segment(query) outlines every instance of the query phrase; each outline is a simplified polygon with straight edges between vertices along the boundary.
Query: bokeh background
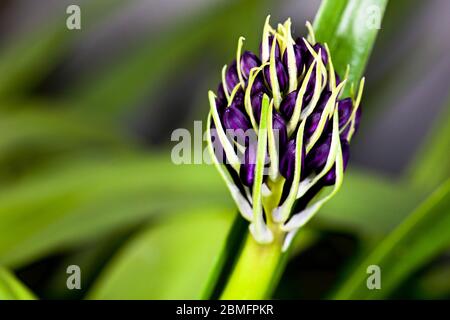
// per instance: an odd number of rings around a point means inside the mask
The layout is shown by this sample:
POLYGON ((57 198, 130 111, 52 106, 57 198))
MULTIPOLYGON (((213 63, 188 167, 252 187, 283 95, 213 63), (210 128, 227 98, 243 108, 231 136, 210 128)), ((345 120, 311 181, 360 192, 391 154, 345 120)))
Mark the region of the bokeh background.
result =
MULTIPOLYGON (((3 0, 0 4, 0 265, 8 268, 40 298, 177 298, 177 288, 164 292, 164 274, 159 285, 149 270, 159 263, 171 279, 184 276, 173 270, 189 266, 189 256, 174 258, 169 253, 183 247, 189 255, 189 244, 202 223, 202 216, 213 210, 224 212, 225 218, 215 226, 219 235, 224 236, 235 209, 225 188, 213 168, 196 165, 175 166, 170 161, 171 133, 176 128, 193 129, 193 120, 204 120, 208 111, 207 90, 217 88, 222 65, 233 58, 238 37, 244 34, 247 48, 256 49, 265 17, 269 12, 274 22, 292 18, 296 35, 305 34, 304 21, 313 21, 320 0, 243 0, 104 0, 86 1, 44 0, 3 0), (83 273, 82 290, 67 290, 66 285, 66 267, 71 264, 80 265, 83 273), (69 4, 80 4, 83 29, 70 31, 66 27, 66 9, 69 4), (170 225, 192 210, 196 216, 179 229, 170 225), (179 232, 185 236, 184 240, 157 238, 167 227, 166 233, 179 232)), ((446 0, 394 0, 389 3, 366 73, 367 83, 364 99, 362 124, 352 146, 349 173, 342 193, 321 211, 305 232, 274 295, 284 298, 323 298, 328 296, 366 249, 375 246, 441 182, 449 177, 450 69, 450 2, 446 0), (428 156, 436 143, 441 151, 431 161, 428 156)), ((450 294, 450 250, 441 250, 406 278, 389 296, 395 298, 448 298, 450 294)), ((214 248, 205 248, 204 261, 214 260, 214 248)))

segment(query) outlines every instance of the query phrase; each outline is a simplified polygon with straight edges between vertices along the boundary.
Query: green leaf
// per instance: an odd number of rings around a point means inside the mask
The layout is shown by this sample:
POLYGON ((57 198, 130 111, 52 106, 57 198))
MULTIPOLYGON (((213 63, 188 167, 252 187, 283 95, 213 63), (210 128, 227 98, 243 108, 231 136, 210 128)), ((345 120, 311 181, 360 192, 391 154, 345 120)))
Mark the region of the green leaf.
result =
MULTIPOLYGON (((125 148, 126 143, 126 139, 118 135, 110 126, 100 124, 64 111, 46 109, 42 110, 40 104, 32 103, 28 106, 25 102, 18 104, 7 104, 21 110, 0 114, 0 158, 7 156, 11 153, 18 150, 25 150, 30 148, 40 148, 51 147, 52 150, 64 150, 76 147, 100 146, 101 145, 112 146, 125 148), (24 110, 21 107, 26 104, 28 109, 24 110)), ((49 104, 44 104, 46 106, 52 106, 49 104)), ((53 105, 52 107, 62 107, 53 105)))
MULTIPOLYGON (((322 43, 326 41, 330 50, 335 68, 339 75, 343 77, 346 71, 347 65, 350 65, 349 80, 349 84, 358 85, 359 81, 362 76, 374 44, 378 31, 376 24, 372 24, 378 17, 380 25, 388 0, 323 0, 314 22, 314 28, 317 41, 322 43)), ((348 95, 351 85, 346 85, 343 95, 348 95)))
POLYGON ((213 203, 231 208, 231 202, 219 177, 212 166, 186 165, 178 166, 170 162, 169 154, 157 157, 149 155, 111 159, 90 159, 68 162, 63 165, 25 180, 0 192, 0 263, 10 266, 19 266, 54 250, 82 244, 115 230, 130 227, 166 210, 181 208, 205 207, 213 203))
POLYGON ((450 99, 444 107, 441 114, 439 116, 436 125, 425 141, 422 148, 417 152, 417 156, 414 160, 409 173, 410 179, 416 186, 426 190, 429 190, 434 188, 450 176, 450 163, 448 160, 448 152, 450 149, 450 99))
MULTIPOLYGON (((334 298, 341 299, 355 299, 386 298, 406 279, 432 258, 450 247, 450 235, 448 231, 450 227, 450 179, 438 189, 391 233, 354 269, 349 271, 349 276, 340 287, 334 298), (366 271, 367 267, 372 265, 380 266, 381 273, 381 289, 368 290, 366 282, 368 275, 366 271)), ((381 210, 379 214, 385 214, 381 210)))
POLYGON ((234 216, 213 208, 204 211, 180 212, 175 216, 148 228, 127 244, 123 248, 112 261, 101 276, 88 297, 92 299, 200 299, 209 297, 218 275, 217 271, 222 264, 220 253, 224 250, 226 238, 234 216))
POLYGON ((35 299, 34 294, 23 284, 10 272, 4 268, 0 267, 0 300, 31 300, 35 299))
MULTIPOLYGON (((134 157, 95 158, 77 159, 60 164, 55 164, 52 168, 29 177, 0 191, 0 263, 10 266, 20 266, 57 250, 76 247, 120 229, 131 227, 167 210, 202 207, 216 203, 228 208, 234 208, 231 197, 226 190, 226 186, 213 166, 185 165, 178 166, 171 163, 167 152, 163 155, 142 155, 134 157)), ((350 171, 346 175, 342 189, 323 209, 312 224, 327 227, 359 231, 367 235, 383 235, 399 222, 414 205, 418 195, 409 192, 405 185, 391 184, 384 180, 359 173, 350 171), (381 216, 380 211, 389 213, 381 216)))

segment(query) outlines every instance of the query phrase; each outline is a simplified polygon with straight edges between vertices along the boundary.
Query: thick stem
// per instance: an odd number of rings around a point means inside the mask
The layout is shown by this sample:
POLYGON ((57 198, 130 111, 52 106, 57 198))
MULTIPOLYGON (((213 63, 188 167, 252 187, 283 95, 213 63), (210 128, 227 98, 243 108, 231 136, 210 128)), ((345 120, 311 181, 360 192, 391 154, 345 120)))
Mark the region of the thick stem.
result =
POLYGON ((222 294, 221 299, 231 300, 232 299, 268 299, 280 275, 279 268, 284 263, 283 254, 281 250, 283 240, 281 234, 276 234, 274 241, 270 244, 258 244, 249 233, 243 247, 238 261, 237 262, 222 294))

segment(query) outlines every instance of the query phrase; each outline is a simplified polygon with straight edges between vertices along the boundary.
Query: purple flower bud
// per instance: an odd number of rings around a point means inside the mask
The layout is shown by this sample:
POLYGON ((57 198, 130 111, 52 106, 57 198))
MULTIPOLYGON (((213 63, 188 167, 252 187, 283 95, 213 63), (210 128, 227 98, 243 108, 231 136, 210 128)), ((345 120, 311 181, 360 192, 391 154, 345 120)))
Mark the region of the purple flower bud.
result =
POLYGON ((251 97, 251 103, 254 116, 257 123, 259 124, 260 120, 262 104, 263 93, 261 92, 260 92, 251 97))
POLYGON ((315 87, 316 80, 316 76, 315 73, 316 68, 314 68, 307 85, 303 99, 304 104, 308 104, 311 100, 313 96, 315 87))
MULTIPOLYGON (((280 53, 280 48, 278 42, 279 41, 276 41, 275 56, 276 59, 279 59, 281 54, 280 53)), ((273 36, 269 36, 269 54, 270 56, 273 42, 273 36)), ((262 57, 262 43, 261 43, 259 48, 260 50, 260 57, 262 57)))
POLYGON ((223 123, 226 130, 237 130, 241 129, 244 131, 248 130, 250 127, 250 122, 245 114, 240 110, 237 107, 231 106, 225 109, 223 116, 223 123))
POLYGON ((227 105, 227 100, 225 96, 222 83, 221 82, 218 86, 217 95, 216 99, 215 99, 217 111, 221 117, 227 105))
MULTIPOLYGON (((355 117, 354 129, 354 133, 356 133, 358 131, 360 122, 361 114, 361 105, 356 112, 355 117)), ((350 129, 352 125, 350 123, 340 135, 341 139, 346 139, 350 129)))
POLYGON ((308 169, 313 170, 320 171, 325 164, 330 150, 331 142, 331 135, 328 135, 325 139, 321 139, 312 149, 306 157, 306 161, 308 169))
POLYGON ((242 88, 239 88, 236 92, 234 96, 231 104, 230 107, 234 106, 240 110, 245 113, 244 100, 244 92, 242 88))
MULTIPOLYGON (((299 74, 302 72, 303 68, 303 54, 302 47, 298 45, 294 45, 293 47, 294 49, 294 53, 297 69, 297 73, 299 74)), ((286 68, 288 67, 288 57, 287 50, 286 50, 283 55, 283 62, 286 68)))
POLYGON ((216 105, 216 106, 219 116, 222 117, 223 113, 224 112, 226 107, 226 102, 222 100, 221 100, 218 98, 215 99, 216 105))
POLYGON ((251 187, 254 183, 255 171, 257 151, 257 144, 255 143, 251 143, 246 149, 244 155, 243 163, 241 164, 240 169, 239 175, 241 180, 244 185, 251 187))
MULTIPOLYGON (((287 144, 285 151, 281 157, 280 164, 280 172, 287 180, 291 180, 293 177, 295 169, 296 144, 296 140, 292 138, 287 144)), ((304 169, 305 151, 305 147, 302 150, 302 172, 301 176, 304 176, 303 167, 304 169)))
POLYGON ((315 112, 309 116, 306 122, 305 127, 305 135, 306 139, 309 139, 314 133, 320 121, 321 116, 321 112, 315 112))
POLYGON ((250 72, 252 68, 257 67, 261 65, 261 62, 257 56, 253 53, 249 51, 245 51, 242 55, 241 60, 241 68, 242 74, 245 79, 248 79, 250 72))
MULTIPOLYGON (((326 91, 324 92, 323 92, 314 110, 314 111, 308 118, 305 125, 305 136, 308 140, 316 130, 320 121, 322 113, 331 95, 331 91, 326 91)), ((327 132, 326 131, 329 121, 327 120, 323 129, 323 132, 327 132)))
POLYGON ((228 93, 231 94, 231 93, 235 87, 239 82, 239 79, 237 71, 237 65, 235 60, 234 60, 227 69, 225 77, 228 90, 228 93))
POLYGON ((268 92, 265 85, 263 75, 260 73, 259 73, 254 80, 251 90, 251 95, 254 95, 261 92, 267 93, 268 92))
MULTIPOLYGON (((285 91, 286 88, 288 83, 288 76, 285 68, 283 64, 280 60, 276 59, 275 64, 276 71, 278 83, 281 92, 285 91)), ((264 75, 266 82, 268 84, 270 91, 272 88, 270 74, 270 67, 268 64, 264 69, 264 75)))
MULTIPOLYGON (((349 145, 347 141, 341 139, 341 144, 343 160, 343 165, 344 171, 346 170, 348 163, 350 155, 349 149, 349 145)), ((332 185, 334 184, 336 179, 335 166, 333 166, 328 173, 324 176, 323 180, 323 184, 327 186, 332 185)))
POLYGON ((275 110, 273 110, 273 116, 272 125, 275 135, 278 134, 278 140, 279 144, 278 148, 279 149, 281 154, 287 143, 288 138, 287 135, 287 127, 285 122, 282 116, 275 110))
POLYGON ((291 118, 294 111, 295 106, 298 93, 296 92, 298 91, 292 91, 291 93, 287 94, 283 100, 280 105, 280 111, 285 118, 285 119, 289 119, 291 118))
POLYGON ((318 53, 320 49, 321 51, 321 57, 324 64, 325 65, 329 64, 328 63, 328 55, 326 50, 324 46, 318 43, 317 43, 311 48, 315 49, 313 50, 318 53))
POLYGON ((225 94, 224 89, 222 83, 219 83, 217 91, 217 98, 220 100, 226 101, 227 100, 225 94))
POLYGON ((342 128, 348 121, 349 120, 352 113, 352 102, 351 98, 347 98, 340 100, 338 103, 339 123, 339 127, 342 128))

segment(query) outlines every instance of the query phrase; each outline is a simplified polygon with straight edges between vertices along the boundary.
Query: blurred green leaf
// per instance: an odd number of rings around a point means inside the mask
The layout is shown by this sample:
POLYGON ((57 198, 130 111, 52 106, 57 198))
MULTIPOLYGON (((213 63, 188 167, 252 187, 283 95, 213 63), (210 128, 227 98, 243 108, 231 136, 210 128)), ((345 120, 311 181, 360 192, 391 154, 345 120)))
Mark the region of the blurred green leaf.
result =
POLYGON ((448 160, 448 155, 450 148, 450 99, 446 104, 437 120, 436 124, 429 136, 426 138, 422 148, 417 152, 417 156, 414 160, 409 173, 412 182, 418 187, 427 190, 433 189, 434 188, 450 176, 450 163, 448 160))
MULTIPOLYGON (((349 82, 358 85, 359 81, 362 76, 374 44, 378 31, 376 24, 377 19, 380 25, 388 0, 323 0, 315 19, 314 26, 317 41, 328 43, 335 68, 341 77, 345 75, 347 65, 350 65, 349 82)), ((351 85, 346 85, 344 95, 348 95, 351 85)))
MULTIPOLYGON (((125 138, 116 133, 111 126, 101 124, 69 113, 65 111, 40 108, 40 104, 30 103, 31 108, 24 109, 19 107, 20 110, 6 113, 0 113, 0 159, 14 151, 22 149, 51 147, 53 150, 62 149, 68 149, 76 147, 83 147, 105 145, 125 148, 125 145, 131 143, 125 138)), ((26 104, 19 103, 20 107, 26 104)))
POLYGON ((83 161, 67 162, 61 167, 56 166, 51 170, 31 178, 0 192, 0 263, 10 266, 22 265, 53 250, 81 244, 112 231, 131 226, 141 222, 158 213, 162 213, 166 210, 181 208, 203 207, 213 203, 231 207, 231 202, 220 179, 211 166, 192 165, 188 166, 178 166, 171 163, 170 154, 162 156, 125 157, 118 159, 87 159, 83 161))
POLYGON ((31 291, 23 284, 10 272, 4 268, 0 267, 0 300, 32 300, 36 298, 31 291))
MULTIPOLYGON (((179 166, 172 164, 169 153, 162 155, 143 155, 134 157, 94 158, 76 159, 62 163, 40 173, 29 177, 0 191, 0 262, 9 266, 20 266, 44 255, 59 249, 78 246, 110 232, 135 225, 155 215, 179 208, 195 208, 207 206, 213 203, 229 208, 234 208, 231 199, 217 173, 212 166, 188 165, 179 166)), ((357 230, 374 235, 384 234, 406 214, 414 196, 407 193, 408 188, 398 185, 391 185, 382 179, 350 172, 346 177, 342 192, 328 204, 313 222, 327 227, 357 230), (385 215, 379 215, 380 210, 390 213, 385 215)))
POLYGON ((145 230, 123 248, 106 269, 87 298, 94 299, 198 299, 207 298, 211 293, 213 283, 217 277, 216 269, 221 266, 220 252, 224 250, 226 238, 233 218, 232 214, 209 208, 203 211, 182 212, 145 230))
MULTIPOLYGON (((195 57, 203 57, 205 52, 211 52, 208 48, 208 44, 215 44, 225 39, 224 34, 234 34, 237 27, 241 31, 250 29, 249 25, 254 25, 256 20, 262 25, 263 21, 258 13, 263 7, 261 1, 252 0, 232 1, 217 4, 206 13, 197 14, 189 19, 177 21, 174 25, 154 39, 142 43, 138 50, 130 50, 129 55, 96 76, 92 76, 75 89, 74 99, 82 112, 94 113, 105 119, 120 119, 124 112, 129 112, 134 105, 142 99, 163 89, 160 84, 171 85, 164 82, 169 81, 170 75, 177 75, 182 68, 186 68, 191 65, 195 57)), ((238 33, 232 43, 237 42, 238 33)), ((233 54, 234 49, 228 51, 233 54)))
POLYGON ((389 232, 405 218, 409 212, 415 208, 423 196, 407 185, 389 180, 366 172, 356 171, 350 169, 345 175, 343 185, 339 192, 332 200, 325 204, 316 218, 311 221, 312 225, 325 223, 325 224, 334 228, 339 228, 358 233, 362 236, 371 237, 383 236, 389 232))
MULTIPOLYGON (((374 249, 354 270, 350 270, 349 275, 339 288, 335 298, 340 299, 353 299, 386 298, 410 275, 432 258, 450 247, 450 206, 450 179, 438 189, 374 249), (379 266, 381 271, 381 290, 369 290, 365 282, 369 276, 366 272, 367 267, 373 265, 379 266)), ((379 214, 385 214, 381 210, 379 214)))

